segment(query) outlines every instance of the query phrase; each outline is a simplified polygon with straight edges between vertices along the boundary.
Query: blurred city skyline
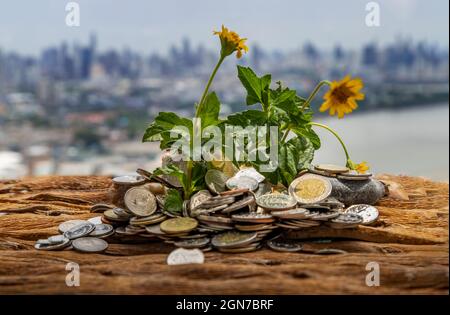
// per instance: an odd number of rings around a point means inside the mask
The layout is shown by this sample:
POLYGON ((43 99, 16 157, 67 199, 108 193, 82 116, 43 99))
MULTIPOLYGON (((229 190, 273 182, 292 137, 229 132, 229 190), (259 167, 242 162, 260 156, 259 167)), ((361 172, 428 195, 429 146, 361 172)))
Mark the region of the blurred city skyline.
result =
POLYGON ((347 0, 345 7, 341 2, 322 0, 315 1, 281 0, 276 3, 256 0, 203 1, 199 0, 185 1, 166 0, 162 1, 150 1, 134 0, 113 4, 109 1, 99 0, 91 1, 79 0, 81 23, 80 27, 69 27, 65 25, 65 5, 70 1, 58 1, 44 0, 37 2, 18 0, 13 2, 2 1, 0 8, 0 49, 35 56, 47 47, 64 41, 82 43, 93 31, 100 39, 98 50, 102 51, 129 48, 143 54, 167 52, 173 43, 189 37, 193 43, 203 45, 207 48, 217 48, 217 42, 211 39, 213 29, 219 29, 222 23, 237 31, 242 35, 249 38, 249 45, 259 45, 268 50, 277 50, 284 51, 297 49, 301 43, 310 42, 324 49, 329 49, 338 44, 348 49, 357 49, 365 42, 374 42, 383 46, 401 37, 419 41, 426 41, 443 49, 449 48, 448 14, 449 4, 447 0, 379 0, 381 21, 381 27, 366 27, 365 22, 367 0, 347 0))

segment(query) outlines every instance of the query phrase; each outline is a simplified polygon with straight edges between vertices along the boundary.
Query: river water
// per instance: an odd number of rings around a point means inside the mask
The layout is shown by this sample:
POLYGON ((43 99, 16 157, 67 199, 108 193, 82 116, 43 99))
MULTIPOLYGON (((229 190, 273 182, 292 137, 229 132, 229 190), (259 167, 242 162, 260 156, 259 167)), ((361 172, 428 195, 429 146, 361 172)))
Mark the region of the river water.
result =
MULTIPOLYGON (((336 130, 345 142, 354 162, 366 161, 370 164, 372 173, 384 173, 401 174, 427 177, 435 180, 448 181, 449 177, 449 104, 430 106, 428 105, 411 109, 404 109, 396 111, 381 111, 349 115, 340 120, 334 117, 320 118, 316 122, 324 123, 336 130)), ((341 164, 345 163, 345 155, 336 139, 327 130, 315 128, 322 141, 322 148, 316 152, 315 163, 336 163, 341 164)))

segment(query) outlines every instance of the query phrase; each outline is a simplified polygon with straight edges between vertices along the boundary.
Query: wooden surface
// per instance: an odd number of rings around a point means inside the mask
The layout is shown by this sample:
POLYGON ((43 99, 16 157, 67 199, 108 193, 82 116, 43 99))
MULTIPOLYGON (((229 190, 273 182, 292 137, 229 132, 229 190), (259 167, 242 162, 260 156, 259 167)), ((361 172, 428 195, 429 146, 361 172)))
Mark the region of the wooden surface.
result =
POLYGON ((375 227, 363 227, 356 231, 329 232, 313 230, 294 235, 299 238, 312 237, 354 237, 360 240, 337 240, 330 243, 316 243, 300 240, 306 249, 333 248, 345 250, 348 254, 325 256, 303 253, 278 253, 266 249, 246 254, 223 254, 216 252, 205 253, 206 262, 202 265, 167 266, 165 261, 172 247, 161 243, 131 244, 111 244, 105 254, 83 254, 72 251, 47 252, 34 250, 33 246, 36 239, 43 238, 56 234, 58 223, 77 218, 84 219, 99 215, 88 212, 91 204, 107 201, 111 180, 106 177, 47 177, 31 178, 20 181, 0 182, 0 294, 26 293, 39 294, 103 293, 124 294, 365 294, 448 294, 449 269, 448 262, 448 184, 434 182, 419 178, 383 175, 379 177, 391 182, 393 188, 390 196, 383 199, 378 206, 381 216, 375 227), (81 279, 79 287, 66 287, 65 279, 68 272, 64 269, 69 261, 80 264, 81 279), (366 285, 366 265, 370 262, 377 262, 380 267, 380 287, 370 287, 366 285))

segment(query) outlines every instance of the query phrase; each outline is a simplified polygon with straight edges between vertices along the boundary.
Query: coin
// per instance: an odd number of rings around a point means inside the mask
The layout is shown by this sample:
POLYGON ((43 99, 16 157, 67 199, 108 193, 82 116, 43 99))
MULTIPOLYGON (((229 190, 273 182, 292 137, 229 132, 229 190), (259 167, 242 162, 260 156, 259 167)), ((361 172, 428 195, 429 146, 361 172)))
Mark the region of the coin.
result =
POLYGON ((188 249, 191 248, 200 248, 205 246, 209 244, 210 240, 209 238, 205 237, 203 238, 198 238, 190 239, 179 241, 174 243, 175 246, 184 248, 188 249))
POLYGON ((333 219, 339 216, 341 212, 337 211, 330 210, 328 211, 311 211, 311 215, 312 213, 313 215, 310 219, 312 220, 327 221, 331 219, 333 219))
POLYGON ((246 233, 234 231, 231 231, 216 235, 212 238, 211 242, 214 247, 221 248, 228 248, 241 247, 247 245, 251 243, 256 239, 257 235, 256 233, 246 233))
POLYGON ((204 262, 204 256, 202 251, 198 249, 190 249, 178 248, 170 253, 167 259, 167 264, 170 265, 175 265, 196 264, 203 264, 204 262))
POLYGON ((201 215, 200 214, 197 218, 199 221, 204 222, 202 221, 212 222, 229 224, 233 223, 233 220, 227 217, 219 216, 201 215))
POLYGON ((65 222, 64 222, 59 225, 58 228, 58 229, 60 233, 64 233, 69 230, 75 226, 88 222, 85 220, 70 220, 65 222))
POLYGON ((139 226, 152 225, 163 221, 168 217, 163 214, 157 213, 159 214, 154 214, 150 216, 146 217, 134 217, 130 219, 129 223, 132 225, 139 226))
POLYGON ((330 164, 318 164, 320 165, 316 165, 315 168, 317 170, 323 171, 334 174, 339 174, 346 173, 351 169, 347 168, 349 167, 336 165, 330 164))
POLYGON ((304 204, 310 204, 319 202, 325 199, 330 195, 332 190, 332 186, 330 181, 324 177, 312 174, 306 174, 293 181, 289 187, 289 194, 296 199, 299 203, 304 204))
POLYGON ((132 215, 131 213, 126 210, 122 208, 117 207, 112 209, 113 211, 117 216, 129 219, 132 215))
POLYGON ((222 205, 221 205, 211 208, 207 209, 201 208, 195 209, 192 213, 193 216, 196 216, 202 214, 208 214, 220 211, 221 210, 225 209, 229 206, 226 204, 222 205))
POLYGON ((283 210, 293 208, 297 203, 297 201, 292 197, 288 195, 284 194, 267 194, 262 196, 261 196, 256 199, 256 203, 261 207, 268 210, 283 210))
POLYGON ((206 200, 197 207, 202 208, 206 208, 206 209, 215 207, 223 205, 227 205, 231 204, 235 202, 235 197, 231 196, 227 196, 225 197, 218 195, 219 196, 212 197, 207 200, 206 200))
MULTIPOLYGON (((107 220, 117 222, 126 222, 130 219, 128 217, 120 216, 115 213, 113 209, 111 209, 104 212, 103 215, 107 220)), ((102 221, 103 223, 103 220, 102 221)))
POLYGON ((216 194, 218 194, 226 190, 226 182, 228 178, 224 173, 218 170, 212 169, 211 169, 206 172, 205 177, 205 181, 207 186, 210 191, 216 194))
POLYGON ((235 227, 237 230, 247 232, 253 232, 271 230, 275 227, 274 226, 263 223, 264 224, 250 224, 248 225, 236 224, 235 227))
POLYGON ((211 193, 207 190, 200 190, 191 197, 190 202, 190 209, 194 209, 200 205, 202 203, 212 197, 211 193))
POLYGON ((198 223, 196 219, 185 217, 180 217, 178 218, 174 218, 163 221, 160 225, 160 229, 164 232, 170 234, 189 232, 193 230, 197 227, 198 223))
POLYGON ((133 187, 126 192, 124 199, 127 209, 137 216, 142 217, 148 216, 152 214, 156 211, 157 207, 157 202, 154 194, 148 190, 142 187, 133 187))
POLYGON ((121 185, 126 184, 136 184, 143 183, 145 182, 145 178, 139 175, 123 175, 125 176, 121 176, 115 177, 112 179, 113 183, 121 185))
POLYGON ((310 212, 306 209, 302 208, 296 208, 294 209, 278 211, 272 211, 271 214, 272 216, 284 219, 301 219, 306 218, 308 213, 310 212))
POLYGON ((364 181, 369 180, 371 176, 368 176, 364 175, 358 176, 354 175, 350 176, 346 174, 341 174, 343 175, 337 175, 337 179, 341 180, 354 181, 364 181))
MULTIPOLYGON (((325 177, 337 178, 337 174, 334 174, 327 172, 315 169, 313 167, 308 170, 308 173, 313 173, 311 174, 319 175, 325 177)), ((302 176, 305 174, 300 175, 302 176)))
POLYGON ((226 181, 226 185, 229 189, 233 190, 234 189, 248 189, 252 191, 255 191, 258 187, 259 184, 257 180, 251 177, 246 176, 242 176, 238 177, 234 176, 226 181))
POLYGON ((365 225, 369 225, 373 223, 378 220, 379 214, 379 212, 377 208, 373 206, 364 204, 357 204, 359 205, 355 205, 351 206, 344 211, 344 213, 351 213, 356 214, 361 216, 363 220, 361 224, 365 225))
POLYGON ((263 183, 259 183, 258 188, 255 192, 255 197, 257 197, 270 193, 272 190, 272 186, 270 183, 266 182, 261 182, 263 183))
POLYGON ((275 240, 270 240, 266 243, 271 250, 282 252, 297 252, 302 250, 302 246, 299 244, 293 241, 286 240, 274 239, 275 240))
POLYGON ((155 195, 162 195, 166 193, 166 187, 160 183, 154 182, 152 182, 145 185, 145 187, 151 192, 155 195))
POLYGON ((97 224, 96 226, 95 224, 95 229, 88 235, 91 236, 100 237, 110 235, 114 232, 113 226, 108 224, 97 224))
POLYGON ((155 225, 147 226, 145 228, 148 233, 155 235, 166 235, 166 233, 162 231, 161 232, 160 225, 158 224, 155 225))
POLYGON ((62 235, 54 235, 56 236, 51 236, 47 239, 49 243, 49 244, 53 245, 58 244, 60 244, 66 241, 66 238, 62 235))
POLYGON ((35 249, 40 250, 45 250, 49 251, 54 250, 61 250, 71 245, 71 240, 65 238, 63 242, 61 243, 55 244, 51 244, 47 239, 46 241, 48 242, 43 242, 43 240, 38 240, 35 245, 35 249))
POLYGON ((77 238, 83 237, 90 234, 95 228, 95 225, 91 223, 87 222, 86 222, 75 226, 68 230, 63 234, 65 238, 67 238, 71 240, 73 240, 77 238))
POLYGON ((80 237, 82 238, 75 239, 72 243, 73 248, 78 251, 82 252, 91 253, 96 253, 105 251, 108 247, 108 243, 102 239, 93 237, 80 237))
POLYGON ((269 214, 250 213, 246 213, 244 214, 238 214, 232 215, 232 220, 238 222, 263 223, 270 223, 275 221, 275 219, 269 214))
POLYGON ((249 192, 249 190, 248 188, 244 188, 242 189, 235 189, 227 191, 225 191, 220 193, 221 196, 230 196, 237 197, 249 192))
POLYGON ((337 217, 327 222, 328 226, 337 229, 352 228, 356 227, 363 222, 363 218, 360 215, 351 213, 342 213, 337 217))
POLYGON ((89 222, 96 225, 97 224, 102 224, 101 218, 103 217, 101 216, 96 216, 98 217, 94 217, 87 220, 89 222))
POLYGON ((91 212, 96 213, 100 213, 106 211, 106 210, 114 208, 114 206, 113 205, 105 204, 97 204, 91 207, 91 212))
POLYGON ((217 249, 221 252, 228 253, 241 253, 254 251, 259 249, 260 248, 260 244, 258 242, 257 244, 252 244, 244 247, 232 248, 228 248, 220 247, 217 249))
POLYGON ((227 214, 241 209, 245 207, 249 206, 255 203, 255 198, 251 195, 246 197, 241 200, 234 203, 230 205, 221 211, 221 213, 227 214))

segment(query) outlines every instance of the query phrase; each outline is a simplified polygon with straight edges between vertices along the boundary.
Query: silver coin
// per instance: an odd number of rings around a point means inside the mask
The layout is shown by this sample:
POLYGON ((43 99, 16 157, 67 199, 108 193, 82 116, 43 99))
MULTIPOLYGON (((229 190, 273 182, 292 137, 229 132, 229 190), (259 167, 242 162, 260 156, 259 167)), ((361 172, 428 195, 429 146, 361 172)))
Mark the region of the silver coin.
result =
POLYGON ((361 224, 363 221, 363 219, 360 215, 351 213, 341 213, 339 216, 331 220, 332 223, 347 224, 361 224))
POLYGON ((299 244, 295 242, 287 240, 282 240, 276 239, 272 240, 266 241, 269 248, 275 251, 286 252, 297 252, 302 250, 302 246, 299 244))
POLYGON ((108 235, 112 233, 114 229, 112 228, 114 227, 108 224, 97 224, 96 226, 95 224, 95 229, 88 235, 90 236, 99 237, 108 235))
POLYGON ((126 185, 129 184, 136 184, 143 183, 145 182, 145 178, 139 175, 127 175, 123 176, 119 176, 112 179, 113 183, 118 184, 126 185))
POLYGON ((83 237, 90 234, 95 228, 95 225, 91 223, 87 222, 85 222, 73 227, 64 233, 64 237, 69 238, 67 239, 73 240, 77 238, 83 237))
POLYGON ((297 202, 292 196, 284 194, 267 194, 257 198, 256 201, 257 205, 265 209, 270 210, 284 210, 292 208, 296 206, 297 202))
POLYGON ((34 249, 41 250, 45 250, 49 251, 54 250, 61 250, 69 246, 70 246, 71 242, 69 239, 65 239, 62 243, 54 244, 52 244, 49 242, 46 244, 42 242, 37 241, 34 247, 36 248, 34 249))
POLYGON ((306 218, 308 213, 310 213, 309 210, 302 208, 295 208, 297 209, 293 209, 278 211, 272 211, 271 214, 272 216, 284 219, 301 219, 306 218))
POLYGON ((64 242, 65 242, 66 238, 62 235, 53 235, 55 236, 50 236, 48 239, 49 243, 53 245, 56 244, 60 244, 64 242))
POLYGON ((48 240, 50 239, 38 239, 36 242, 36 244, 42 245, 44 246, 48 245, 52 245, 52 243, 48 240))
POLYGON ((210 192, 206 190, 200 190, 192 196, 190 200, 190 204, 189 208, 191 209, 195 209, 205 201, 211 198, 212 196, 210 192))
POLYGON ((218 196, 209 198, 210 199, 206 200, 197 207, 200 208, 206 208, 206 209, 215 207, 223 205, 228 205, 234 203, 236 199, 232 196, 228 197, 223 197, 219 195, 218 196))
POLYGON ((195 248, 200 248, 205 246, 209 244, 210 243, 210 239, 206 237, 202 238, 200 238, 188 239, 180 241, 174 243, 175 246, 188 249, 195 248))
POLYGON ((356 214, 361 216, 363 220, 361 224, 365 225, 369 225, 373 223, 378 220, 379 216, 379 212, 377 208, 373 206, 364 204, 357 204, 359 205, 355 205, 351 206, 344 211, 344 213, 351 213, 356 214))
POLYGON ((313 216, 309 218, 312 220, 327 221, 335 218, 339 216, 341 212, 337 211, 311 211, 311 214, 313 214, 313 216))
POLYGON ((206 172, 205 177, 205 182, 209 190, 214 193, 217 194, 226 190, 226 182, 228 178, 224 173, 218 170, 212 169, 211 169, 206 172))
POLYGON ((58 229, 60 233, 64 233, 69 230, 75 226, 88 222, 85 220, 70 220, 65 222, 64 222, 59 225, 58 228, 58 229))
POLYGON ((104 223, 102 221, 102 219, 101 221, 102 216, 96 216, 98 217, 94 217, 87 220, 89 222, 95 225, 104 223))
POLYGON ((178 248, 170 253, 167 259, 167 264, 170 265, 174 265, 195 264, 203 264, 204 262, 204 256, 202 251, 198 249, 190 249, 178 248))
POLYGON ((142 217, 148 216, 154 213, 157 209, 157 202, 154 194, 150 192, 150 191, 143 187, 133 187, 127 191, 124 197, 124 201, 127 208, 132 213, 137 216, 142 217))
POLYGON ((232 220, 238 222, 262 223, 270 223, 274 221, 275 221, 275 219, 272 215, 268 214, 264 214, 258 213, 252 212, 254 213, 250 213, 238 214, 232 215, 232 220))
POLYGON ((342 175, 337 175, 337 179, 341 180, 352 181, 365 181, 369 180, 371 176, 349 176, 345 174, 340 174, 342 175))
POLYGON ((241 209, 248 206, 253 205, 255 202, 255 198, 251 195, 246 197, 241 200, 234 203, 230 205, 226 208, 221 211, 221 213, 227 214, 241 209))
POLYGON ((333 174, 340 174, 349 172, 350 170, 348 167, 344 166, 337 165, 331 164, 320 164, 313 167, 317 170, 327 172, 333 174))
POLYGON ((93 237, 82 237, 72 241, 72 246, 73 246, 75 250, 83 252, 92 253, 96 253, 105 251, 108 247, 108 243, 102 239, 93 237))
POLYGON ((245 176, 241 176, 239 177, 233 177, 229 179, 226 181, 226 185, 230 190, 237 189, 248 189, 252 191, 254 191, 258 188, 259 184, 257 180, 251 177, 245 176))

